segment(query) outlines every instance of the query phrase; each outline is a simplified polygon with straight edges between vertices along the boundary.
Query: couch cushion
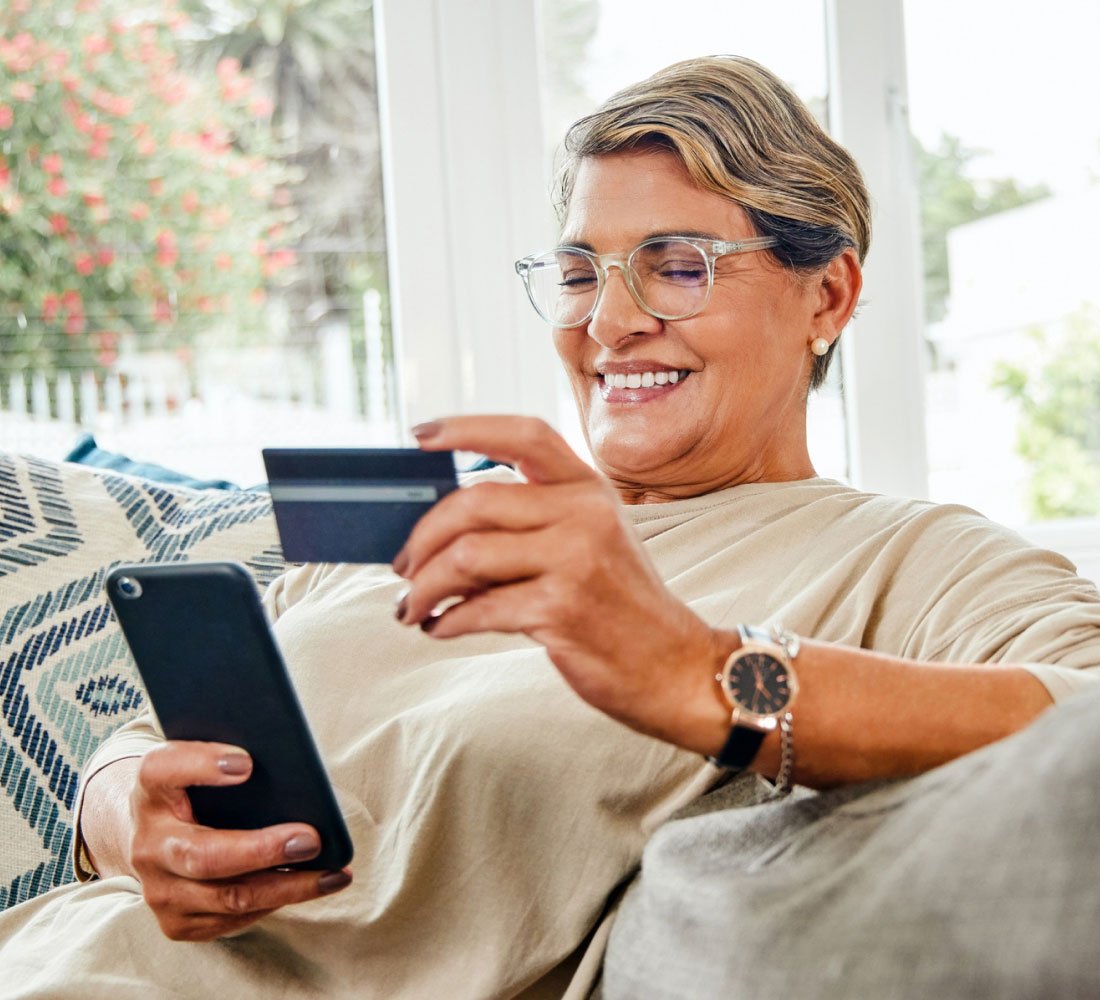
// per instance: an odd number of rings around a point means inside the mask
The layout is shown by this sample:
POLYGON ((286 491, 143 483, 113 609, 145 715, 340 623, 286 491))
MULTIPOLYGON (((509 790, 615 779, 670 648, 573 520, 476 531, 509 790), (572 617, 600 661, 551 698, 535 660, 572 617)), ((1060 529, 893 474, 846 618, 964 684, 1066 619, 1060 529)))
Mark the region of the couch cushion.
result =
POLYGON ((0 453, 0 910, 70 880, 71 812, 80 770, 99 742, 144 707, 144 693, 105 597, 103 583, 109 570, 122 562, 231 558, 246 564, 262 587, 282 571, 284 565, 267 494, 196 490, 77 466, 0 453))

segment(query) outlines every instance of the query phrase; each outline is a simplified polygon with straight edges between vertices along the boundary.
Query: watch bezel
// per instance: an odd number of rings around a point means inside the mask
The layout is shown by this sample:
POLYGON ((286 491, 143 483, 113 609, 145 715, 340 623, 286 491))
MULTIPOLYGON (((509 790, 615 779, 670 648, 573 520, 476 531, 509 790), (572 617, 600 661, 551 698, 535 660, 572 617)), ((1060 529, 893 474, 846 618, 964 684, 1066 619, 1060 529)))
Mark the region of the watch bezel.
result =
POLYGON ((749 638, 742 640, 742 645, 728 656, 721 671, 716 677, 724 697, 730 706, 732 714, 732 725, 750 727, 766 733, 777 729, 782 715, 790 710, 798 695, 798 679, 785 647, 777 643, 749 638), (753 711, 735 698, 730 686, 730 678, 736 664, 742 659, 753 654, 764 654, 778 663, 787 673, 789 694, 785 703, 772 712, 761 714, 753 711))

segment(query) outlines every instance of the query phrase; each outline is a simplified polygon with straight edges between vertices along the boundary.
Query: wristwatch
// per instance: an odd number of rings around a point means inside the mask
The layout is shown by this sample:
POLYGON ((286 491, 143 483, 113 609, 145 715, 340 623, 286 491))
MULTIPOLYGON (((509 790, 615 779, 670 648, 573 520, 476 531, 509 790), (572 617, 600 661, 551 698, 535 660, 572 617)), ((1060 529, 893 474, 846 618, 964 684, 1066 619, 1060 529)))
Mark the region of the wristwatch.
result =
POLYGON ((738 629, 742 645, 730 655, 716 678, 732 710, 730 736, 717 755, 707 759, 718 766, 734 771, 744 770, 752 763, 766 735, 786 723, 785 735, 790 729, 789 709, 797 693, 797 681, 792 664, 798 652, 798 638, 778 627, 769 632, 741 624, 738 629))

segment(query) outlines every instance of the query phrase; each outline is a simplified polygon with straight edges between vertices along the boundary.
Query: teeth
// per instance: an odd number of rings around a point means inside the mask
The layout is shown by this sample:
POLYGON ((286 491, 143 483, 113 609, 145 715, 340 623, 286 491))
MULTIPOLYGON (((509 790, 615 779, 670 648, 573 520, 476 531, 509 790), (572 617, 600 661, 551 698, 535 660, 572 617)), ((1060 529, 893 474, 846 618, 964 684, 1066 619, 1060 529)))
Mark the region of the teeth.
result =
POLYGON ((662 370, 628 374, 620 373, 608 373, 603 376, 605 384, 610 388, 620 389, 627 388, 636 389, 675 384, 688 374, 688 372, 662 370))

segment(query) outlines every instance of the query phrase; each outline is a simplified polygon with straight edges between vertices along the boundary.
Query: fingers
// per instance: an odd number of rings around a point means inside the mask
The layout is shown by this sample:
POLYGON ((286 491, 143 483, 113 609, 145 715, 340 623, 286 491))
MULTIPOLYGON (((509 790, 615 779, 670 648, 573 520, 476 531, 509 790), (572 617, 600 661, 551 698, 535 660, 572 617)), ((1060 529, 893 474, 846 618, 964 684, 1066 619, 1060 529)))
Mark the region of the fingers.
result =
POLYGON ((251 775, 251 759, 247 752, 238 747, 226 744, 182 741, 170 741, 145 754, 139 772, 139 784, 153 798, 174 800, 176 795, 192 785, 228 785, 243 783, 251 775))
POLYGON ((197 785, 230 785, 246 781, 251 773, 251 759, 245 751, 226 744, 171 741, 144 756, 131 797, 132 833, 129 846, 130 867, 141 881, 143 893, 166 936, 179 940, 206 940, 239 930, 277 908, 337 891, 350 883, 350 872, 287 871, 275 869, 314 858, 320 851, 320 837, 311 826, 293 822, 256 830, 217 830, 195 824, 185 789, 197 785))
POLYGON ((169 884, 145 887, 145 899, 154 911, 165 934, 174 940, 209 940, 239 931, 281 907, 307 901, 339 891, 351 883, 351 872, 346 869, 330 873, 276 871, 262 872, 235 879, 218 882, 169 884))
POLYGON ((304 862, 316 857, 320 850, 320 841, 315 829, 304 824, 283 824, 257 830, 221 830, 189 824, 175 835, 164 836, 147 856, 134 860, 154 865, 173 875, 190 880, 206 880, 227 878, 266 869, 304 862))
POLYGON ((411 429, 420 447, 426 450, 461 450, 478 452, 496 461, 516 466, 529 482, 549 483, 594 478, 596 474, 569 446, 561 436, 542 420, 531 417, 491 416, 460 416, 432 421, 411 429))
POLYGON ((394 567, 402 576, 411 577, 430 559, 461 535, 492 531, 524 533, 536 530, 572 514, 588 503, 584 496, 592 489, 604 489, 601 483, 576 483, 536 486, 528 484, 486 482, 452 492, 432 508, 414 527, 405 545, 394 561, 394 567))
POLYGON ((533 532, 473 532, 462 534, 427 562, 416 574, 414 583, 406 593, 398 607, 398 619, 405 624, 425 621, 443 601, 452 598, 468 598, 490 587, 531 578, 539 574, 545 566, 546 536, 552 532, 544 530, 533 532))

